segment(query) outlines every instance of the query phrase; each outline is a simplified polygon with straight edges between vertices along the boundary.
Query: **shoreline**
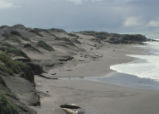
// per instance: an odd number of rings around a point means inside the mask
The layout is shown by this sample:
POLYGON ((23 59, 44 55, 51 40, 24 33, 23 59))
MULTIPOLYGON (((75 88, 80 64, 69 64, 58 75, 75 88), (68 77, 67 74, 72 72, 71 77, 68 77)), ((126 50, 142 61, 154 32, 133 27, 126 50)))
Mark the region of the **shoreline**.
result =
POLYGON ((103 75, 103 72, 105 75, 113 71, 105 67, 110 65, 111 60, 109 59, 113 60, 112 64, 118 64, 135 60, 134 58, 128 57, 127 58, 126 54, 133 53, 133 54, 140 53, 140 51, 136 51, 136 49, 140 49, 136 47, 127 48, 123 48, 123 44, 119 49, 118 44, 117 48, 115 45, 115 53, 114 51, 114 47, 110 45, 110 50, 106 53, 103 54, 107 54, 101 58, 96 61, 91 61, 91 62, 76 66, 75 68, 66 72, 64 68, 64 71, 59 75, 59 78, 63 77, 68 78, 68 80, 53 80, 45 79, 40 77, 36 77, 37 90, 41 92, 41 107, 35 109, 40 114, 53 114, 51 113, 58 114, 65 114, 60 108, 59 106, 66 103, 71 104, 76 104, 80 106, 86 110, 86 113, 97 114, 104 114, 108 113, 113 114, 124 114, 122 113, 131 114, 148 114, 152 113, 157 114, 156 112, 159 112, 157 105, 159 105, 157 101, 159 95, 159 91, 152 90, 152 89, 148 90, 142 89, 137 89, 129 87, 125 87, 117 85, 107 83, 95 82, 87 80, 69 80, 69 78, 70 77, 75 77, 91 76, 94 72, 99 73, 99 77, 103 75), (97 69, 101 72, 97 72, 94 70, 92 70, 92 72, 89 72, 88 69, 94 69, 93 68, 97 69), (109 53, 111 52, 110 58, 107 56, 105 56, 109 53), (102 66, 108 61, 104 60, 109 60, 107 65, 102 66), (115 57, 111 58, 113 54, 117 55, 115 57), (81 70, 80 76, 77 71, 78 71, 81 70), (120 57, 120 61, 116 57, 120 57), (63 76, 62 75, 62 74, 68 74, 63 76), (140 102, 141 99, 144 103, 140 102), (97 66, 101 64, 101 67, 97 66), (148 109, 143 107, 149 107, 148 109), (144 108, 141 111, 140 108, 144 108), (118 55, 117 52, 121 54, 118 55), (68 77, 69 76, 66 75, 71 75, 68 77), (102 68, 104 69, 99 69, 102 68), (113 109, 115 108, 116 110, 113 109))
POLYGON ((115 72, 114 71, 110 69, 110 66, 118 64, 127 63, 136 60, 136 58, 127 56, 127 54, 137 54, 142 53, 140 54, 145 54, 146 50, 135 46, 139 46, 137 45, 132 45, 134 44, 129 45, 123 44, 120 45, 106 44, 106 46, 104 46, 101 48, 93 51, 97 54, 101 55, 101 57, 99 57, 95 60, 90 60, 83 63, 76 64, 71 61, 69 62, 61 68, 56 68, 48 71, 48 74, 52 74, 56 73, 55 77, 60 78, 64 78, 81 77, 85 77, 102 76, 111 72, 115 72), (75 64, 77 65, 74 65, 75 64))
POLYGON ((153 90, 157 90, 158 92, 159 88, 159 82, 155 80, 146 78, 141 78, 135 75, 133 75, 122 73, 117 72, 113 71, 115 72, 111 72, 106 75, 107 76, 99 77, 92 77, 84 78, 83 80, 91 81, 96 82, 102 83, 105 84, 110 84, 122 87, 126 87, 132 89, 130 88, 134 89, 138 89, 153 90))

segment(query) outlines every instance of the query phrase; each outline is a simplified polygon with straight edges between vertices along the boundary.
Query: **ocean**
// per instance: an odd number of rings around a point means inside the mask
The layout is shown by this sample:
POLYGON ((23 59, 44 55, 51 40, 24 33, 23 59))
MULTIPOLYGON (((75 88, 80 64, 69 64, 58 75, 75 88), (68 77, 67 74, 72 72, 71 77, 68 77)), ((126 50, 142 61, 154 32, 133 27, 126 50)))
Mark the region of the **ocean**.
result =
POLYGON ((147 42, 146 45, 142 46, 139 47, 144 48, 148 50, 148 53, 143 55, 126 55, 128 56, 136 58, 136 60, 132 62, 120 64, 111 66, 110 69, 111 69, 118 72, 123 73, 124 73, 137 76, 141 78, 147 78, 157 80, 159 80, 159 42, 147 42))

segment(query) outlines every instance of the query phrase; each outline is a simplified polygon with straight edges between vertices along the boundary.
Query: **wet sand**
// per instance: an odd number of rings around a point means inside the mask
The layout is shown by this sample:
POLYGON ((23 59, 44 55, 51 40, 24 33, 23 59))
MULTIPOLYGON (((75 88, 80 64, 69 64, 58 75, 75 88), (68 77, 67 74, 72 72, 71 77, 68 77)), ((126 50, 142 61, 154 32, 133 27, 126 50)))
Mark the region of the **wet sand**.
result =
MULTIPOLYGON (((159 101, 158 103, 159 96, 159 92, 157 91, 152 90, 136 89, 117 86, 114 85, 97 82, 85 81, 77 81, 61 80, 55 81, 53 82, 49 80, 45 80, 46 85, 40 87, 41 91, 49 91, 49 96, 47 97, 42 98, 42 105, 40 109, 38 110, 38 114, 65 114, 59 107, 61 104, 70 103, 76 104, 84 108, 88 114, 140 114, 158 114, 159 110, 158 105, 159 107, 159 101)), ((44 79, 39 79, 37 80, 38 84, 39 84, 44 81, 44 79)))

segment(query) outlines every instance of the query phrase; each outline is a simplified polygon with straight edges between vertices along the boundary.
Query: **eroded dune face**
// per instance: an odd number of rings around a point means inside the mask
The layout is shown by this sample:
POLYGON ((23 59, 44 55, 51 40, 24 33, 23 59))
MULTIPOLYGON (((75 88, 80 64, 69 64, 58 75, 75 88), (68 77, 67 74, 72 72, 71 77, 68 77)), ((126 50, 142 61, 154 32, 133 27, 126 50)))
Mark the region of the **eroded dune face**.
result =
MULTIPOLYGON (((39 75, 42 73, 46 72, 51 69, 58 68, 66 68, 62 67, 67 63, 72 62, 74 66, 87 60, 94 60, 101 56, 97 54, 96 55, 95 50, 109 43, 116 44, 121 44, 141 43, 147 40, 145 36, 139 35, 130 35, 112 34, 104 32, 96 32, 90 31, 71 33, 67 33, 66 31, 59 29, 50 29, 28 28, 22 25, 17 25, 13 26, 1 26, 0 29, 0 74, 2 85, 0 89, 0 94, 6 98, 11 105, 7 108, 12 111, 13 114, 23 113, 24 114, 32 114, 37 113, 31 109, 26 106, 35 106, 40 105, 40 99, 35 89, 34 79, 34 75, 39 75)), ((0 109, 3 108, 0 104, 0 109)), ((55 73, 51 75, 56 75, 55 73)))

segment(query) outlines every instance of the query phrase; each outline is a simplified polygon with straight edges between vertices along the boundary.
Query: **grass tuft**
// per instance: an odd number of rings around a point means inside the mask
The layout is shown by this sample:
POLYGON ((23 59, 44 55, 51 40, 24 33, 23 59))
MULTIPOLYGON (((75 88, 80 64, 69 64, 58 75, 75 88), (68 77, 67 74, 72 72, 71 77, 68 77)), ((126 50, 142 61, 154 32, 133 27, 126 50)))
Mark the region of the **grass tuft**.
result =
POLYGON ((44 49, 49 51, 53 51, 53 48, 43 41, 39 41, 38 44, 38 46, 44 49))

